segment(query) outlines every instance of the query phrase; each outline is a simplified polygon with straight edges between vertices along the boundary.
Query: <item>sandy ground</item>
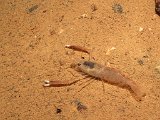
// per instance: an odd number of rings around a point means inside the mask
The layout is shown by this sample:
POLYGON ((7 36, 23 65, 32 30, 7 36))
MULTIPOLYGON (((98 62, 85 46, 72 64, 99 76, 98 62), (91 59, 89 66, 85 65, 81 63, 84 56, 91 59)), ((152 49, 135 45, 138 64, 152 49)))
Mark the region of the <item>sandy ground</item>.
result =
POLYGON ((115 1, 97 0, 15 0, 0 0, 0 83, 0 120, 84 120, 146 120, 160 120, 160 71, 154 69, 160 65, 160 17, 156 15, 154 10, 155 5, 154 0, 117 0, 115 1), (88 55, 63 48, 67 44, 71 44, 83 46, 92 50, 92 55, 98 63, 106 65, 110 62, 110 66, 119 70, 137 83, 146 95, 140 103, 136 101, 127 90, 105 83, 104 85, 105 91, 103 91, 103 85, 101 81, 94 80, 90 85, 86 85, 91 78, 86 78, 75 84, 70 86, 55 88, 43 88, 43 80, 49 80, 70 81, 83 78, 85 76, 70 68, 70 64, 83 58, 88 59, 88 55), (108 52, 111 48, 115 49, 108 52))

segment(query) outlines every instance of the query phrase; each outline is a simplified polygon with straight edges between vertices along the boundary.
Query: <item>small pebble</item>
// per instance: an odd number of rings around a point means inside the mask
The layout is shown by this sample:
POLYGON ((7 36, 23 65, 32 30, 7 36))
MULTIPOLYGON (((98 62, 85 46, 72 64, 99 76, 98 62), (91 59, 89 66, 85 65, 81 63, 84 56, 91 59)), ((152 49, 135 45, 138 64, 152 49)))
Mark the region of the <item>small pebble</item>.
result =
POLYGON ((160 66, 156 66, 158 67, 155 67, 156 72, 159 73, 160 73, 160 66))
POLYGON ((79 17, 82 18, 87 18, 88 15, 87 14, 83 14, 79 17))
POLYGON ((60 34, 64 32, 64 29, 60 29, 59 31, 59 35, 60 34))
POLYGON ((143 58, 148 58, 149 56, 148 55, 144 55, 143 58))
POLYGON ((112 7, 112 11, 113 9, 115 13, 121 13, 119 14, 123 13, 123 7, 119 4, 114 4, 112 7))
POLYGON ((141 26, 139 29, 139 32, 143 31, 143 28, 141 26))
POLYGON ((137 61, 140 65, 144 65, 144 64, 143 60, 139 60, 137 61))

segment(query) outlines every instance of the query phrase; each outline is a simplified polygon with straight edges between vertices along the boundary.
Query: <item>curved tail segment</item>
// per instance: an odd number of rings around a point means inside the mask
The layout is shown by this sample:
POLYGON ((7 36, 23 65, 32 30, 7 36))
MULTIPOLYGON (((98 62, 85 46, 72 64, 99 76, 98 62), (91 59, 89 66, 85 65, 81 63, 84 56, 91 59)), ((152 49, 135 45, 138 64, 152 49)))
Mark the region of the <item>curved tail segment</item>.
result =
POLYGON ((131 94, 135 99, 137 101, 142 101, 143 99, 144 96, 145 98, 146 94, 147 93, 142 92, 139 87, 134 81, 130 81, 128 84, 129 86, 129 90, 131 94))

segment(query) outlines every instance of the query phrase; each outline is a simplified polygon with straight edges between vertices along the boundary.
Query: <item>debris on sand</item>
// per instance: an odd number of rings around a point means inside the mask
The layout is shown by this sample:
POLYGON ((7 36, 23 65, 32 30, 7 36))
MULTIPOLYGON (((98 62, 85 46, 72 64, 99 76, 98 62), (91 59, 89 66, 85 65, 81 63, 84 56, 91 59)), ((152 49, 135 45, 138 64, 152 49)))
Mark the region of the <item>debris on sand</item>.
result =
POLYGON ((76 106, 78 111, 82 112, 82 111, 87 109, 87 107, 78 100, 74 100, 73 103, 75 103, 76 106))
POLYGON ((63 111, 59 108, 56 108, 56 113, 58 114, 62 112, 63 111))
POLYGON ((143 28, 141 26, 139 29, 139 32, 143 31, 143 28))
POLYGON ((96 11, 98 9, 96 5, 94 4, 92 4, 91 7, 92 12, 96 11))
POLYGON ((138 65, 144 65, 144 61, 140 59, 136 61, 140 64, 138 65))
POLYGON ((27 13, 31 13, 37 9, 38 7, 38 5, 33 5, 31 8, 27 9, 27 13))
POLYGON ((119 14, 123 13, 123 9, 122 5, 118 4, 114 4, 112 7, 112 11, 113 9, 115 13, 119 13, 119 14))
POLYGON ((87 14, 83 14, 79 17, 82 18, 87 18, 89 16, 87 14))
POLYGON ((109 49, 108 49, 106 53, 106 55, 109 55, 111 51, 116 49, 117 48, 113 47, 109 49))
POLYGON ((160 0, 155 0, 155 9, 156 15, 157 13, 160 17, 160 0))
POLYGON ((56 33, 56 31, 54 30, 49 30, 49 35, 55 35, 56 33))

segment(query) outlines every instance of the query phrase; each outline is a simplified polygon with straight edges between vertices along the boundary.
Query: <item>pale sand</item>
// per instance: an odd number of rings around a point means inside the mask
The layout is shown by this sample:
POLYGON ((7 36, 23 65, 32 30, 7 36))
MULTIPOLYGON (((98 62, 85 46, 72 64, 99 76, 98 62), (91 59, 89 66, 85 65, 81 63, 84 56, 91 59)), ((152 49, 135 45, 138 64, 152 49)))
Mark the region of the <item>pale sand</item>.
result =
POLYGON ((156 15, 154 10, 155 5, 154 0, 145 0, 137 2, 137 0, 130 1, 126 0, 115 1, 99 0, 88 1, 84 0, 22 0, 19 2, 16 0, 0 0, 0 60, 1 64, 0 77, 0 120, 84 120, 82 119, 91 120, 160 120, 160 74, 155 71, 155 67, 160 65, 160 17, 156 15), (105 92, 103 92, 103 86, 101 81, 94 80, 94 82, 82 89, 90 78, 87 78, 76 84, 71 86, 58 88, 43 88, 43 80, 76 80, 84 77, 77 72, 69 68, 69 65, 82 57, 89 58, 85 53, 75 52, 63 47, 69 44, 80 45, 92 50, 92 55, 97 63, 109 65, 121 71, 136 82, 147 95, 142 102, 138 102, 132 97, 128 91, 108 84, 104 84, 105 92), (112 6, 118 3, 123 9, 119 10, 120 13, 114 13, 112 6), (82 104, 85 106, 76 107, 82 104))

